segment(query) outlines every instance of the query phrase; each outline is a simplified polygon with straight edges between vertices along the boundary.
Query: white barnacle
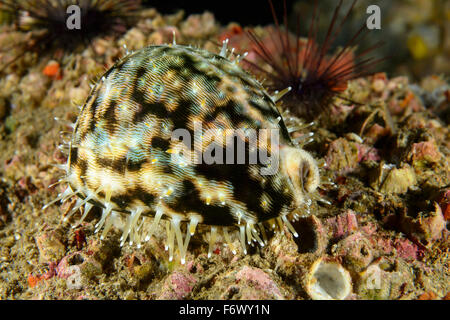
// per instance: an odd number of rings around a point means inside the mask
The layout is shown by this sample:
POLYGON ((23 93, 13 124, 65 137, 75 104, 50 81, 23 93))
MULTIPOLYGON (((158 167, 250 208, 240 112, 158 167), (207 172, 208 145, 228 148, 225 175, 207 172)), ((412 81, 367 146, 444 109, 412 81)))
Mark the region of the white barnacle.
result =
POLYGON ((312 299, 317 300, 342 300, 349 296, 352 290, 352 281, 349 272, 337 261, 320 258, 313 263, 307 275, 306 284, 306 290, 312 299))

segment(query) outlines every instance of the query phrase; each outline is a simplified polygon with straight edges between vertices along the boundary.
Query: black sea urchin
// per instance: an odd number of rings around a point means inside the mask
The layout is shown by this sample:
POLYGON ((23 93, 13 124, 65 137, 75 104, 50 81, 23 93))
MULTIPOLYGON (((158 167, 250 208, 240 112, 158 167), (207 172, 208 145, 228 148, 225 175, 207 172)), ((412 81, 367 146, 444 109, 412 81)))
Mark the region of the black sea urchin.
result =
POLYGON ((284 0, 284 26, 281 26, 277 18, 275 10, 271 0, 269 0, 276 28, 270 34, 268 39, 264 39, 256 34, 253 30, 249 30, 247 34, 254 44, 255 52, 272 70, 268 71, 255 63, 249 62, 253 67, 262 72, 269 81, 267 85, 270 89, 280 91, 291 86, 291 92, 283 96, 283 100, 291 111, 298 115, 314 118, 332 103, 333 98, 340 95, 347 87, 347 81, 360 77, 371 74, 370 69, 382 60, 365 56, 382 43, 376 44, 354 55, 354 48, 362 38, 368 34, 368 30, 365 24, 340 48, 333 54, 329 56, 328 52, 342 28, 357 0, 354 0, 350 8, 342 20, 338 23, 338 16, 344 1, 340 0, 335 9, 326 34, 323 41, 318 40, 317 33, 319 21, 319 12, 316 0, 307 39, 300 39, 299 24, 300 19, 297 15, 297 26, 295 36, 288 31, 286 2, 284 0))
MULTIPOLYGON (((0 0, 0 9, 14 16, 14 28, 18 31, 31 33, 24 42, 12 45, 20 52, 0 67, 2 70, 22 56, 26 51, 36 51, 40 53, 48 53, 58 49, 70 52, 77 48, 80 44, 87 45, 95 36, 125 32, 134 21, 137 16, 141 1, 137 0, 17 0, 0 0), (79 8, 79 28, 69 28, 67 23, 70 16, 75 12, 67 9, 74 4, 79 8)), ((3 52, 12 48, 3 48, 3 52)))

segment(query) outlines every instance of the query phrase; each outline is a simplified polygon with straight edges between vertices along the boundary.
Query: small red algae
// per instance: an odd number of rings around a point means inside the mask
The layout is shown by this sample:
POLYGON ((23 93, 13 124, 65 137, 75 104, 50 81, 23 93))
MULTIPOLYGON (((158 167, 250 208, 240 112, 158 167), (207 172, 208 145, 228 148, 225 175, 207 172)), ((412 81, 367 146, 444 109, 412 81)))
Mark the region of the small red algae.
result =
POLYGON ((61 71, 59 63, 55 61, 51 61, 44 67, 43 72, 43 74, 53 79, 59 80, 62 79, 62 71, 61 71))
POLYGON ((439 204, 441 208, 445 221, 446 221, 450 220, 450 189, 445 191, 444 191, 442 195, 439 200, 439 204))
POLYGON ((31 273, 29 274, 27 280, 29 285, 31 289, 32 288, 39 284, 42 280, 47 280, 51 278, 57 274, 57 266, 56 262, 53 262, 48 265, 48 271, 43 274, 38 275, 34 275, 31 273))
POLYGON ((423 106, 419 103, 418 99, 412 91, 409 91, 402 100, 396 101, 392 100, 392 101, 393 102, 389 103, 389 108, 392 114, 396 115, 404 113, 407 109, 409 109, 414 112, 422 111, 423 110, 423 106))
POLYGON ((242 27, 236 24, 230 24, 229 28, 222 33, 219 37, 220 42, 224 41, 224 40, 232 38, 236 36, 242 35, 244 34, 243 31, 242 27))
POLYGON ((31 274, 29 274, 28 279, 27 278, 28 282, 28 283, 30 287, 31 288, 35 287, 39 282, 41 279, 41 277, 39 276, 35 276, 31 274))
POLYGON ((418 300, 435 300, 437 296, 436 295, 434 292, 430 291, 428 292, 426 292, 422 294, 418 297, 418 300))
POLYGON ((79 229, 75 231, 75 235, 74 237, 73 244, 75 244, 77 248, 77 250, 81 250, 84 244, 87 244, 86 238, 84 233, 83 230, 84 229, 79 229))
POLYGON ((412 92, 408 92, 408 93, 405 98, 401 101, 399 106, 402 108, 404 108, 409 105, 409 104, 414 98, 414 94, 412 92))

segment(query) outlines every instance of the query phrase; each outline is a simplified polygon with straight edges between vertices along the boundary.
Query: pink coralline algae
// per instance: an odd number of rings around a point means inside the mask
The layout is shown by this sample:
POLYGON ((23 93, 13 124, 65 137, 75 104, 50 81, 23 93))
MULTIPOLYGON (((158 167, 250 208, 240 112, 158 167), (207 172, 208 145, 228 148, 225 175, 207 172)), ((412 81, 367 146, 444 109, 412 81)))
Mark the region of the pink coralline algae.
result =
POLYGON ((82 275, 88 278, 96 274, 100 274, 102 271, 102 264, 93 257, 82 252, 75 252, 63 258, 59 263, 57 269, 59 279, 60 278, 66 279, 78 272, 82 275))
POLYGON ((192 260, 190 261, 188 261, 186 265, 188 271, 192 273, 202 274, 204 271, 204 269, 200 263, 196 263, 192 260))
POLYGON ((414 143, 408 156, 412 163, 416 166, 421 163, 431 163, 431 164, 439 162, 442 156, 435 142, 436 141, 422 141, 424 142, 414 143))
POLYGON ((393 241, 394 243, 394 247, 396 250, 398 256, 406 260, 417 260, 422 253, 419 249, 418 246, 407 239, 397 239, 393 241))
POLYGON ((344 213, 338 216, 330 218, 326 220, 326 224, 329 226, 332 233, 332 238, 340 238, 346 236, 350 234, 354 231, 358 229, 358 224, 357 219, 355 213, 351 210, 349 210, 344 213))
POLYGON ((167 299, 172 300, 180 300, 185 298, 189 295, 197 281, 192 275, 187 274, 180 271, 175 271, 168 276, 163 285, 162 292, 158 298, 163 300, 167 299))
POLYGON ((371 160, 374 161, 380 161, 381 159, 377 149, 372 147, 366 146, 368 145, 356 143, 356 146, 358 150, 358 162, 371 160))
POLYGON ((404 238, 392 239, 379 236, 381 237, 374 237, 370 240, 377 249, 382 253, 386 255, 394 253, 399 257, 409 261, 413 261, 419 259, 423 255, 423 251, 415 244, 408 239, 404 238))
POLYGON ((272 299, 283 299, 283 296, 275 282, 263 271, 261 269, 245 266, 236 274, 236 280, 238 283, 243 282, 248 285, 254 287, 255 291, 251 295, 248 291, 242 299, 262 299, 261 293, 272 299))
POLYGON ((411 261, 419 259, 425 254, 420 247, 409 239, 402 237, 393 239, 382 233, 378 232, 375 224, 369 223, 360 226, 358 222, 358 217, 351 209, 342 214, 332 218, 328 218, 325 223, 330 233, 332 239, 342 239, 334 250, 336 255, 341 257, 356 269, 364 269, 376 256, 394 254, 399 257, 411 261))

